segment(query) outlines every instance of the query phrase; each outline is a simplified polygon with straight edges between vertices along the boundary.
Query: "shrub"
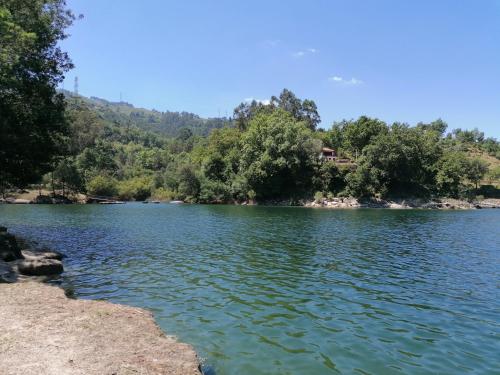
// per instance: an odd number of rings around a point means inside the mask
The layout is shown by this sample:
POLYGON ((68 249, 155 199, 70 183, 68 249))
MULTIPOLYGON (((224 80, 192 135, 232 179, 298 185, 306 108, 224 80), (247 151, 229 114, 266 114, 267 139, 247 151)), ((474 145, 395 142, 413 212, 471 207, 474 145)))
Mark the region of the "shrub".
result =
POLYGON ((216 181, 208 179, 204 179, 201 185, 200 193, 199 197, 201 202, 209 203, 216 202, 226 202, 231 199, 231 195, 229 187, 221 181, 216 181))
POLYGON ((117 187, 117 183, 115 179, 111 177, 102 175, 97 175, 88 181, 86 185, 86 190, 89 195, 102 196, 112 197, 117 195, 118 191, 117 187))
POLYGON ((166 201, 171 200, 175 198, 175 192, 172 191, 168 189, 162 187, 155 189, 152 194, 151 197, 156 200, 166 201))
POLYGON ((118 188, 118 194, 120 199, 127 200, 132 200, 143 201, 151 196, 152 188, 152 182, 151 178, 147 177, 137 177, 132 179, 123 181, 119 183, 118 188))
POLYGON ((319 191, 314 194, 314 199, 316 203, 321 203, 323 201, 324 197, 324 193, 319 191))

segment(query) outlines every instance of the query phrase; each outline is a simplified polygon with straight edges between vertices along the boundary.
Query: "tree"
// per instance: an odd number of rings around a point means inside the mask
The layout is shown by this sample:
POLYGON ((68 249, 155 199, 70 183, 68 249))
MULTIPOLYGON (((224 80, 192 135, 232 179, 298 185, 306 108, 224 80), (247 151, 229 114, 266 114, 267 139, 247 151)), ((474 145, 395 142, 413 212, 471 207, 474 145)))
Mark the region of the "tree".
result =
POLYGON ((438 119, 428 124, 424 123, 421 123, 421 122, 417 124, 417 128, 418 128, 425 131, 432 131, 436 133, 439 137, 443 136, 448 126, 446 122, 445 123, 442 119, 438 119))
POLYGON ((153 183, 150 177, 143 176, 141 177, 136 177, 129 180, 121 181, 118 185, 118 195, 120 199, 129 200, 133 199, 137 201, 143 201, 150 197, 152 192, 153 183))
POLYGON ((317 107, 314 101, 306 99, 307 100, 304 100, 302 104, 301 117, 307 122, 308 126, 311 130, 316 130, 317 127, 321 121, 321 119, 317 109, 317 107))
POLYGON ((194 169, 191 165, 184 165, 179 169, 178 174, 178 180, 179 182, 178 191, 180 195, 183 199, 194 200, 199 196, 200 188, 200 182, 198 177, 194 169))
POLYGON ((304 121, 297 121, 289 112, 279 109, 270 114, 259 114, 251 122, 248 131, 243 134, 241 145, 240 172, 248 183, 249 188, 254 191, 258 199, 282 198, 301 195, 310 190, 320 148, 320 144, 313 138, 310 130, 304 121))
POLYGON ((96 112, 91 110, 88 106, 82 103, 75 104, 71 103, 66 110, 68 119, 70 124, 69 153, 72 155, 76 155, 82 152, 85 148, 93 146, 104 130, 104 125, 96 112))
POLYGON ((80 173, 73 160, 68 158, 61 160, 61 161, 57 167, 53 172, 53 180, 59 185, 62 190, 62 195, 65 196, 67 190, 74 192, 80 192, 84 190, 84 186, 83 179, 80 173))
POLYGON ((270 113, 275 109, 275 105, 272 101, 268 104, 255 100, 251 100, 250 102, 247 101, 240 104, 235 108, 233 114, 237 128, 241 131, 245 131, 248 127, 250 121, 260 112, 265 112, 270 113))
POLYGON ((339 168, 335 163, 331 162, 325 162, 321 163, 315 176, 313 182, 314 180, 315 189, 320 191, 324 193, 332 193, 337 194, 344 189, 346 184, 345 179, 346 169, 340 170, 339 168))
POLYGON ((115 179, 109 176, 103 175, 97 175, 88 181, 86 185, 86 190, 89 195, 101 196, 110 197, 116 196, 118 192, 117 183, 115 179))
POLYGON ((284 88, 278 97, 272 96, 270 101, 266 103, 254 100, 242 103, 234 109, 234 116, 237 127, 242 131, 247 129, 250 121, 259 113, 265 113, 269 114, 278 108, 290 113, 297 121, 304 121, 311 130, 315 130, 321 120, 314 101, 306 99, 303 101, 295 96, 293 92, 284 88))
POLYGON ((452 133, 456 140, 457 140, 462 143, 481 143, 484 139, 484 133, 479 131, 476 127, 472 130, 463 130, 459 128, 458 129, 454 129, 452 133))
POLYGON ((476 158, 475 159, 469 160, 467 164, 467 177, 471 182, 475 184, 475 189, 478 190, 478 185, 488 171, 488 163, 480 159, 476 158))
POLYGON ((459 198, 463 186, 462 182, 466 176, 467 170, 467 160, 464 153, 460 152, 446 152, 437 163, 437 167, 436 182, 438 191, 441 195, 459 198))
POLYGON ((283 89, 278 99, 274 95, 271 99, 271 105, 273 105, 284 110, 292 115, 296 119, 300 121, 305 121, 311 130, 315 130, 320 121, 320 117, 317 110, 317 107, 314 101, 306 99, 303 101, 296 97, 294 93, 287 89, 283 89))
POLYGON ((357 121, 344 122, 342 129, 343 145, 357 158, 366 146, 371 143, 372 139, 381 134, 387 133, 388 129, 385 123, 377 119, 372 119, 362 115, 357 121))
POLYGON ((354 195, 379 194, 383 196, 388 195, 403 195, 424 196, 430 194, 434 186, 434 166, 442 153, 440 146, 435 137, 416 128, 411 128, 406 125, 397 123, 392 125, 390 131, 379 134, 364 148, 363 153, 358 162, 358 169, 352 173, 348 180, 349 191, 354 195))
POLYGON ((20 186, 36 181, 41 175, 53 167, 54 157, 65 152, 65 140, 68 134, 68 125, 64 113, 65 105, 63 95, 56 92, 56 87, 64 78, 64 73, 72 67, 69 57, 59 48, 59 42, 67 37, 65 30, 72 22, 74 18, 71 12, 66 9, 64 0, 33 0, 29 1, 9 0, 0 0, 0 164, 2 168, 0 172, 0 179, 9 183, 20 186))

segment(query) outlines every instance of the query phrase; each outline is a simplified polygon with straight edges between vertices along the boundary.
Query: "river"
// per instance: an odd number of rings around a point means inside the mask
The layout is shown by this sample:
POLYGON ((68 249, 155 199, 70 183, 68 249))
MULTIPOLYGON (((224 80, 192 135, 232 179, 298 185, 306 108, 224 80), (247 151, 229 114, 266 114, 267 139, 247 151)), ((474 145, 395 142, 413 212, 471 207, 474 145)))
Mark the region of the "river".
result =
POLYGON ((500 210, 442 211, 363 209, 358 210, 153 204, 131 204, 113 206, 91 205, 48 206, 36 205, 0 205, 0 223, 14 233, 65 253, 66 272, 55 282, 72 289, 78 298, 101 299, 149 308, 164 331, 194 346, 204 363, 206 374, 384 374, 473 374, 498 373, 500 346, 500 210))

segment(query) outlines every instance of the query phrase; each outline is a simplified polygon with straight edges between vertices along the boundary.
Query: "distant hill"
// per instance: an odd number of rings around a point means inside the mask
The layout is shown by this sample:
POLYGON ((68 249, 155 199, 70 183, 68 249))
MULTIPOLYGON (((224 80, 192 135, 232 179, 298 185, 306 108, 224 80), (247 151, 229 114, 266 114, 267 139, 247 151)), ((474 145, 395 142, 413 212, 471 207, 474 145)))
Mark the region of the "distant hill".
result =
POLYGON ((206 136, 214 129, 233 125, 232 120, 227 118, 202 118, 195 114, 187 112, 173 112, 169 111, 163 112, 141 108, 136 108, 132 104, 125 102, 114 102, 93 96, 89 98, 81 95, 75 97, 70 91, 62 90, 68 99, 82 101, 102 118, 107 121, 120 125, 126 126, 133 125, 141 129, 163 135, 169 137, 177 137, 182 129, 190 129, 194 135, 206 136))

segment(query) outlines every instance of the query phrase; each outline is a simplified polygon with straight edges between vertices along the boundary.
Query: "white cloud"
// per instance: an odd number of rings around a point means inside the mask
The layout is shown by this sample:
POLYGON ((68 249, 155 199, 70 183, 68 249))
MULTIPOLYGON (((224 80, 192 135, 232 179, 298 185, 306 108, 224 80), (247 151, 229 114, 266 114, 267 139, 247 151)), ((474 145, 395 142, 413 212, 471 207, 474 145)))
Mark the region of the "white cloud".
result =
POLYGON ((312 48, 307 48, 309 49, 299 51, 292 53, 292 56, 296 58, 301 58, 307 55, 308 54, 314 54, 320 51, 316 50, 318 49, 312 48))
POLYGON ((352 85, 352 86, 356 85, 360 85, 364 83, 362 80, 355 78, 354 77, 350 79, 344 79, 343 77, 337 76, 332 76, 328 78, 329 81, 341 84, 348 85, 352 85))
POLYGON ((268 99, 258 99, 251 97, 247 98, 245 98, 244 101, 246 103, 250 103, 254 101, 256 101, 256 102, 264 105, 268 105, 270 104, 270 100, 268 99))

